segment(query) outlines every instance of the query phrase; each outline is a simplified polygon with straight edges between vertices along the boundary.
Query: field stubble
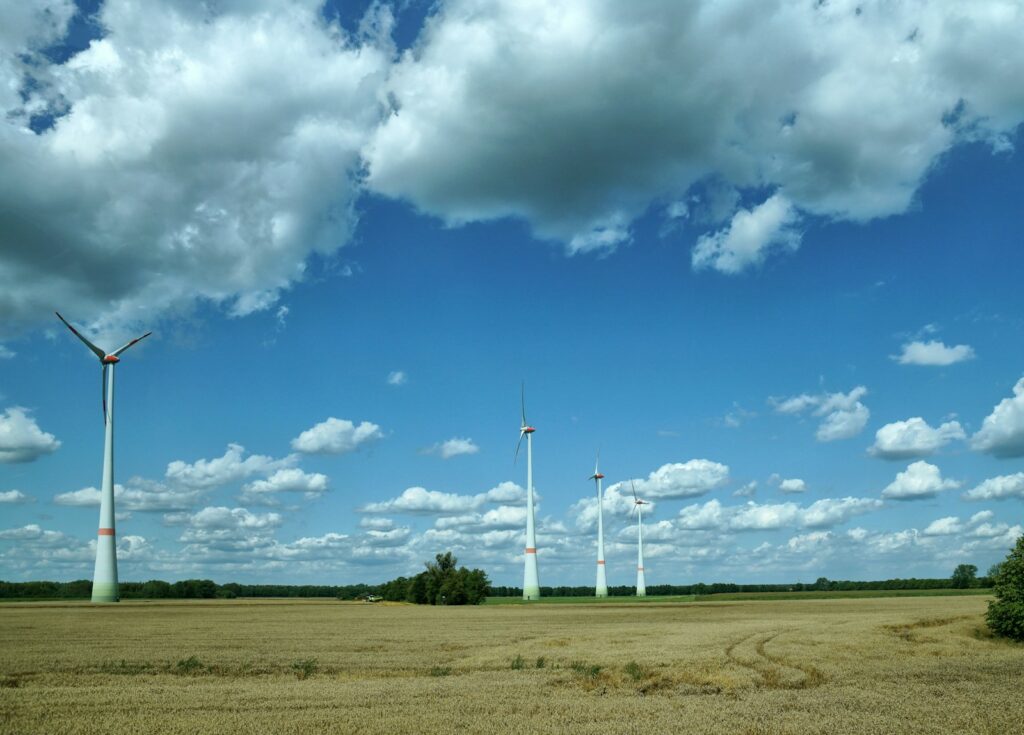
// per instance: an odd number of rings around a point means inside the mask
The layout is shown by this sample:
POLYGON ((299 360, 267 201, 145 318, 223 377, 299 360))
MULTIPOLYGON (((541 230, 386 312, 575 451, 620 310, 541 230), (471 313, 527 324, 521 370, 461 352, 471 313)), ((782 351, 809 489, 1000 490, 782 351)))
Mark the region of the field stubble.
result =
POLYGON ((668 733, 1024 733, 1024 647, 989 638, 982 623, 986 600, 977 596, 682 604, 541 605, 446 608, 311 601, 134 602, 98 607, 81 604, 13 604, 0 606, 0 733, 92 733, 109 732, 228 733, 355 732, 668 733))

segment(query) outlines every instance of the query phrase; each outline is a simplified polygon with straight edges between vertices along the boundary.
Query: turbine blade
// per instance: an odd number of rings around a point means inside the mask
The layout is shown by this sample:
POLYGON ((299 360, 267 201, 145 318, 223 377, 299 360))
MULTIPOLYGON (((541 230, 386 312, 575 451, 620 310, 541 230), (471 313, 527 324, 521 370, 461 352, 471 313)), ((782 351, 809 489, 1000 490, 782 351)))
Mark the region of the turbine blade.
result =
POLYGON ((107 419, 107 378, 108 364, 103 362, 101 374, 102 384, 102 405, 104 421, 104 425, 106 425, 107 419))
POLYGON ((521 424, 523 427, 527 426, 525 411, 525 380, 521 386, 521 424))
POLYGON ((123 346, 112 353, 111 354, 116 357, 132 346, 141 341, 152 334, 152 332, 147 332, 147 333, 138 338, 132 340, 123 346))
POLYGON ((87 339, 56 311, 55 313, 59 319, 68 327, 70 331, 82 341, 92 352, 98 356, 100 360, 104 359, 106 355, 103 351, 87 339))
POLYGON ((637 502, 638 500, 635 490, 635 485, 632 479, 631 480, 631 484, 632 494, 634 498, 634 501, 637 502))
POLYGON ((595 478, 599 473, 599 462, 600 450, 598 450, 595 462, 595 467, 594 474, 595 478))
POLYGON ((520 450, 523 438, 526 433, 521 431, 519 439, 517 443, 514 459, 514 465, 517 461, 518 455, 520 450))

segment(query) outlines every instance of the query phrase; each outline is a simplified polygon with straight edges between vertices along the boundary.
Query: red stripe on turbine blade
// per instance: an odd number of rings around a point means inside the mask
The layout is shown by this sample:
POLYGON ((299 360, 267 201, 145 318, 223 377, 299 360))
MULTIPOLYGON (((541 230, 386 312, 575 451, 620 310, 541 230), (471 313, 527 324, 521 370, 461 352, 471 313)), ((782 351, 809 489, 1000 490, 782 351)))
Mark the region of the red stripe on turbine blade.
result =
POLYGON ((115 532, 113 528, 99 528, 98 535, 103 536, 114 536, 115 532))
POLYGON ((638 571, 644 571, 644 567, 637 567, 638 571))
POLYGON ((536 548, 534 547, 526 547, 525 552, 529 554, 532 553, 532 554, 536 554, 536 548))
POLYGON ((598 560, 597 563, 599 565, 605 565, 605 561, 603 560, 598 560))

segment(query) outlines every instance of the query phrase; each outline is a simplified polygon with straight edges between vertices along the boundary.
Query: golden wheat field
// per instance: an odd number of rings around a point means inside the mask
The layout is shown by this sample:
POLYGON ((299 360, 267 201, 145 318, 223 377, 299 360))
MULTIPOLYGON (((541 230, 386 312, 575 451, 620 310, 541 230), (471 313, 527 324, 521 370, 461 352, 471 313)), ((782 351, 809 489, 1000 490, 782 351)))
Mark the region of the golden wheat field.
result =
POLYGON ((991 639, 984 631, 984 597, 928 597, 670 604, 514 605, 450 608, 309 601, 124 602, 114 606, 60 603, 0 605, 0 732, 7 733, 547 733, 993 733, 1024 733, 1024 646, 991 639))

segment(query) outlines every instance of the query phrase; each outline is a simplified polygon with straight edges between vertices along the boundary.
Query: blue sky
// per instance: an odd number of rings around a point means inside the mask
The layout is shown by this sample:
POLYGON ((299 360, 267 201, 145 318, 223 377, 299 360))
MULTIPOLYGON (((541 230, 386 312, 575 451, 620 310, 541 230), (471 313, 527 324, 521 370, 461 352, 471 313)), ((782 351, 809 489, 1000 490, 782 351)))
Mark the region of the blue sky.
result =
POLYGON ((107 347, 149 328, 156 334, 127 354, 117 373, 116 440, 121 577, 327 583, 377 581, 418 570, 424 559, 448 548, 504 585, 521 583, 525 466, 513 464, 521 380, 535 434, 541 583, 592 584, 594 547, 592 465, 599 446, 607 485, 609 584, 631 584, 636 537, 618 483, 632 479, 655 506, 645 525, 648 583, 944 576, 964 561, 986 570, 1022 532, 1024 405, 1021 290, 1013 259, 1020 247, 1024 107, 1013 83, 1024 59, 1014 43, 1024 22, 1019 2, 985 2, 954 11, 915 3, 809 6, 738 3, 687 9, 650 1, 629 10, 604 2, 486 4, 458 1, 424 5, 227 4, 205 12, 166 1, 143 11, 123 3, 10 11, 0 48, 4 117, 0 141, 0 449, 0 579, 90 577, 103 432, 95 360, 51 315, 56 308, 107 347), (984 64, 1001 47, 1006 64, 984 64))

